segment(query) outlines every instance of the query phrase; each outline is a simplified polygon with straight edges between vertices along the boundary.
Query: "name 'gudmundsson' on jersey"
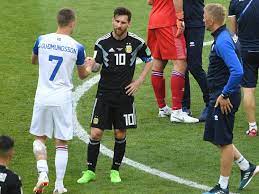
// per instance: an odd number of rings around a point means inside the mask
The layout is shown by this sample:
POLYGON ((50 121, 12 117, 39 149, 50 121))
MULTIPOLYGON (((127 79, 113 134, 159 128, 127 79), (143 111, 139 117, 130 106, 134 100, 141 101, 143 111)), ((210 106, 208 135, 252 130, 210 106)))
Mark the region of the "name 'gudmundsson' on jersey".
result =
POLYGON ((46 49, 58 50, 60 51, 69 52, 75 54, 77 53, 77 48, 73 48, 68 46, 66 46, 55 44, 49 44, 41 43, 43 44, 39 45, 39 48, 46 49))

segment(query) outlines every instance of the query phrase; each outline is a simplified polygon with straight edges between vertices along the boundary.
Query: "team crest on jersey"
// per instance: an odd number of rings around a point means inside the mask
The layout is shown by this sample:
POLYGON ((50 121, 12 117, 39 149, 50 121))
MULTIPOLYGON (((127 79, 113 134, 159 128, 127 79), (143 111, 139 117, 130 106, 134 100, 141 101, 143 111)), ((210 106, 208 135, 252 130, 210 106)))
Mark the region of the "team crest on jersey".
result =
POLYGON ((99 120, 98 117, 95 117, 93 120, 93 124, 98 124, 99 120))
POLYGON ((239 42, 238 41, 238 36, 237 35, 233 35, 232 38, 235 43, 239 42))
POLYGON ((127 43, 126 48, 125 49, 126 53, 131 53, 132 51, 132 47, 130 43, 127 43))

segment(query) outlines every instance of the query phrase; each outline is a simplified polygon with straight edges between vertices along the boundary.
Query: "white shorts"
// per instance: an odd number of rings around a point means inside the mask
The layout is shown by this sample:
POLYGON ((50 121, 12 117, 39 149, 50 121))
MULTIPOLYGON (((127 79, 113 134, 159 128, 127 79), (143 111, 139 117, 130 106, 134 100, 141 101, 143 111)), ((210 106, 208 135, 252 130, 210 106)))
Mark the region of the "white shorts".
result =
POLYGON ((30 129, 30 133, 37 136, 47 136, 48 138, 52 138, 54 131, 54 138, 62 140, 71 140, 73 137, 73 112, 72 103, 66 103, 66 104, 59 106, 46 106, 42 105, 34 104, 32 120, 30 129))

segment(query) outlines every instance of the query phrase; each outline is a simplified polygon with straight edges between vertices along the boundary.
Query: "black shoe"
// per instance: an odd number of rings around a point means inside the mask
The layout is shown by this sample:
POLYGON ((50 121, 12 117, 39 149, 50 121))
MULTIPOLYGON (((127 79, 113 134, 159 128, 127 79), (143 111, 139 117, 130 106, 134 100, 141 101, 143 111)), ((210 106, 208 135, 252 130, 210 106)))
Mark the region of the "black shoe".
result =
POLYGON ((249 168, 247 170, 243 171, 241 169, 241 178, 240 182, 239 189, 240 190, 244 189, 250 182, 255 174, 257 173, 255 173, 256 167, 257 166, 251 163, 249 163, 249 168))
POLYGON ((226 189, 222 189, 218 183, 216 186, 209 191, 207 192, 201 193, 204 194, 229 194, 229 189, 228 188, 226 189))

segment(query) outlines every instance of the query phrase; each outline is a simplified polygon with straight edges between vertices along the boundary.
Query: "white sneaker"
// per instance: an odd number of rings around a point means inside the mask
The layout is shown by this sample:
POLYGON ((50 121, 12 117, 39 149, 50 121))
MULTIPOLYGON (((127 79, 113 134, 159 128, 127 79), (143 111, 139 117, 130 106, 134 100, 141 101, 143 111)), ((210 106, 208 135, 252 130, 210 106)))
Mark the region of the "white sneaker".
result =
POLYGON ((171 114, 171 108, 166 105, 165 107, 161 108, 159 108, 158 118, 159 117, 169 117, 171 114))
POLYGON ((64 188, 55 188, 53 192, 53 194, 62 194, 67 192, 67 189, 63 187, 64 188))
POLYGON ((43 193, 44 187, 48 186, 49 182, 48 176, 46 172, 41 172, 39 175, 37 184, 36 185, 33 190, 34 193, 39 194, 43 193))
POLYGON ((187 113, 182 111, 182 109, 178 109, 180 110, 172 110, 171 116, 170 119, 171 122, 175 122, 188 123, 196 123, 200 121, 196 118, 194 118, 190 116, 189 117, 187 113))

